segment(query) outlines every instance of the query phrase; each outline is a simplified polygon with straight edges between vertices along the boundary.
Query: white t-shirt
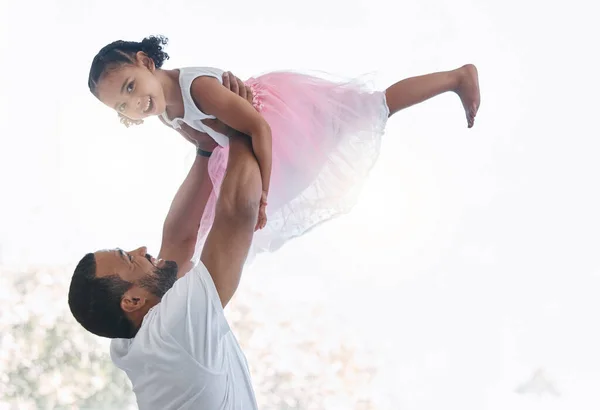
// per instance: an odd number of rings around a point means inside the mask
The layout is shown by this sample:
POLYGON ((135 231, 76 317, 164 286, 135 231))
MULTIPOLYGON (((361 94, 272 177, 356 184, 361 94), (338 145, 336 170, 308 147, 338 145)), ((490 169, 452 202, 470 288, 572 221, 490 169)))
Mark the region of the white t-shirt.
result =
POLYGON ((116 366, 126 372, 133 385, 139 408, 143 410, 182 410, 186 409, 229 410, 258 410, 251 382, 247 361, 225 318, 223 309, 212 279, 205 266, 201 263, 179 280, 163 297, 160 303, 148 312, 135 338, 131 339, 114 339, 111 344, 111 357, 116 366))

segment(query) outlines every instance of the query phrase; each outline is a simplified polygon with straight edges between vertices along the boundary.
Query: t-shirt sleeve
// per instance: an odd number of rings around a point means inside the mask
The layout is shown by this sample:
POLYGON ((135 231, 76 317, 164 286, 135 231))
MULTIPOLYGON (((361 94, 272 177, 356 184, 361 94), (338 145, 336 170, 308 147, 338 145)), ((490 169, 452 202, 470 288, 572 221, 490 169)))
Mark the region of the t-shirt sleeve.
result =
POLYGON ((162 331, 167 333, 195 360, 201 365, 212 371, 220 371, 223 365, 225 352, 224 339, 230 331, 219 297, 212 279, 205 266, 200 261, 197 266, 176 282, 172 288, 165 294, 159 306, 159 313, 162 331))

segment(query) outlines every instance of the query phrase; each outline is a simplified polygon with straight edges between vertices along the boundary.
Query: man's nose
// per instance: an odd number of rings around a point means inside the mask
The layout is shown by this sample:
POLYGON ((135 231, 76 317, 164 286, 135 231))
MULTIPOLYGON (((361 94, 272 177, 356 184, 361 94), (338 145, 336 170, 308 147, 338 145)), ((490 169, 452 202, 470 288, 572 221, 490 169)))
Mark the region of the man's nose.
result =
POLYGON ((145 246, 141 246, 143 247, 140 247, 131 252, 132 253, 137 254, 143 256, 145 256, 147 253, 147 247, 145 246))

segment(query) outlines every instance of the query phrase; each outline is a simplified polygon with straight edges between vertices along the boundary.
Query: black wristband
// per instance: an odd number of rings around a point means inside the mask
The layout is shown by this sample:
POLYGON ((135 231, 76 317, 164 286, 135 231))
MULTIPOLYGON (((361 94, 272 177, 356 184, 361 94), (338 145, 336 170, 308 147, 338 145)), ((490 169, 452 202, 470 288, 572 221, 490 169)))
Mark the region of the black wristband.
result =
POLYGON ((212 152, 210 152, 203 150, 199 148, 197 148, 197 155, 200 156, 208 158, 212 155, 212 152))

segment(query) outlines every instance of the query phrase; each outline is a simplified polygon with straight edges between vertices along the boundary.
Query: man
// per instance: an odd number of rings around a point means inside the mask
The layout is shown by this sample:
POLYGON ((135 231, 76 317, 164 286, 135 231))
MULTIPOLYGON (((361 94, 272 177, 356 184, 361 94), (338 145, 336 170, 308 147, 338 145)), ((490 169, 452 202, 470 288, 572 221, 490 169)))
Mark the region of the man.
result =
MULTIPOLYGON (((193 267, 190 260, 193 256, 198 228, 206 200, 212 189, 207 173, 208 156, 212 147, 210 137, 187 127, 183 135, 198 146, 196 160, 174 199, 164 224, 162 246, 157 260, 147 254, 145 246, 130 252, 117 249, 100 251, 85 255, 75 269, 69 292, 69 305, 74 316, 83 327, 96 335, 111 338, 111 358, 130 378, 140 409, 164 410, 177 409, 239 410, 257 409, 247 362, 225 318, 223 309, 232 297, 237 288, 256 224, 261 193, 260 171, 247 136, 231 134, 228 167, 222 185, 213 226, 207 238, 198 265, 193 267)), ((241 82, 230 74, 231 80, 224 78, 224 85, 251 101, 251 97, 241 82)))

